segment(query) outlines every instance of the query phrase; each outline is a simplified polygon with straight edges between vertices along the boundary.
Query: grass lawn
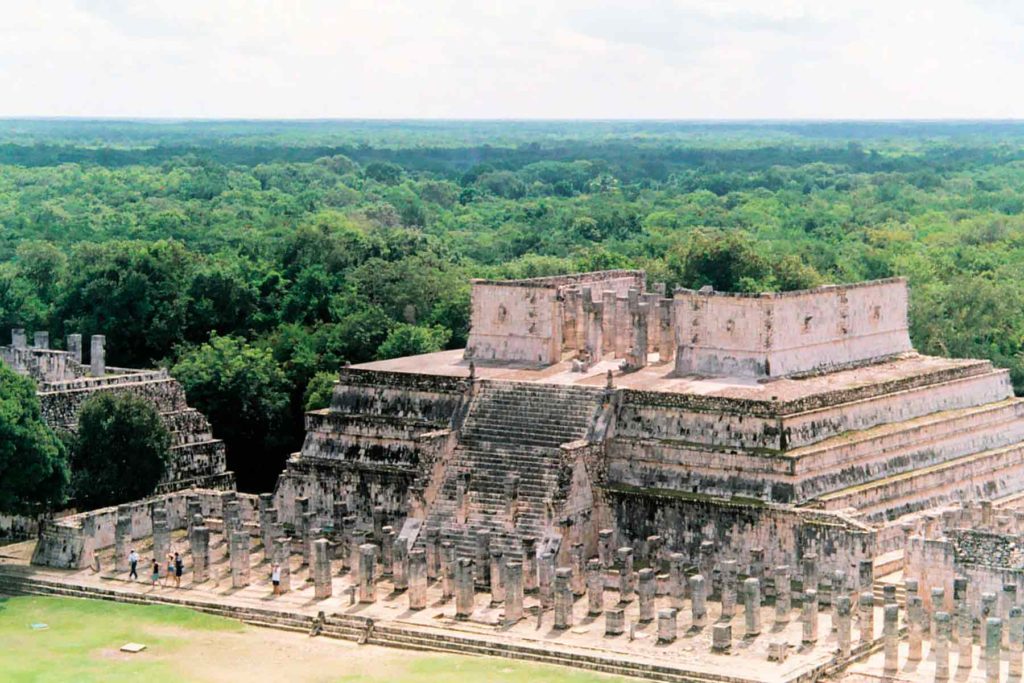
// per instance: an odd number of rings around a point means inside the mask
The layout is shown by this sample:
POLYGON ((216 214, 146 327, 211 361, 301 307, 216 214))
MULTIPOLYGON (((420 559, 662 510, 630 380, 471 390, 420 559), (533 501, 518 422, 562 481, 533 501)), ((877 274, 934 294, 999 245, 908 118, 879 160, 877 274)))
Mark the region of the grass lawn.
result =
POLYGON ((157 605, 145 606, 55 597, 0 597, 0 679, 6 682, 121 681, 297 681, 364 683, 465 683, 469 681, 493 681, 497 683, 574 683, 626 681, 605 675, 501 659, 429 654, 368 646, 253 627, 182 608, 157 605), (148 650, 137 655, 118 652, 121 645, 129 642, 145 643, 148 650), (32 630, 31 624, 46 623, 46 630, 32 630))

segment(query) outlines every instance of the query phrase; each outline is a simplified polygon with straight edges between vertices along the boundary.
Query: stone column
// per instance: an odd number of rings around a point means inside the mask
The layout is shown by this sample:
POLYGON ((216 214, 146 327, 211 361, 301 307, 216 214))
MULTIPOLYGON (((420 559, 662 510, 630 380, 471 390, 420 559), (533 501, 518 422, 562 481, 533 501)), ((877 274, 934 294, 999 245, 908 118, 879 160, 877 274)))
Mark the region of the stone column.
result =
POLYGON ((250 585, 250 561, 249 552, 250 538, 248 532, 239 530, 233 532, 230 538, 231 551, 230 564, 233 588, 240 588, 250 585))
POLYGON ((274 562, 280 567, 280 581, 279 590, 282 594, 290 591, 290 573, 291 537, 279 537, 274 540, 274 562))
POLYGON ((602 349, 602 353, 614 353, 616 344, 616 335, 617 325, 616 316, 617 312, 616 303, 616 292, 613 290, 603 290, 601 296, 603 313, 602 322, 602 340, 603 344, 602 349))
POLYGON ((892 584, 887 584, 883 586, 883 605, 893 604, 897 604, 896 595, 896 586, 892 584))
POLYGON ((360 562, 358 588, 359 603, 374 603, 376 600, 376 593, 375 589, 376 579, 375 571, 376 567, 377 546, 367 543, 360 546, 360 562))
MULTIPOLYGON (((931 590, 931 603, 930 614, 933 615, 938 611, 945 611, 944 594, 944 589, 941 587, 933 587, 931 590)), ((931 637, 934 641, 936 635, 934 623, 934 619, 929 620, 930 625, 931 637)))
POLYGON ((783 624, 788 623, 790 617, 791 607, 791 583, 789 569, 789 565, 779 565, 774 571, 776 602, 775 619, 776 623, 783 624))
POLYGON ((732 634, 731 624, 727 623, 718 623, 713 626, 712 637, 712 652, 719 653, 725 653, 729 652, 731 648, 732 634))
POLYGON ((865 559, 858 562, 858 590, 861 592, 873 590, 874 578, 874 569, 873 560, 869 559, 865 559))
POLYGON ((475 532, 476 551, 475 566, 477 573, 475 580, 476 586, 481 589, 486 590, 489 588, 490 580, 490 556, 491 536, 489 531, 485 529, 480 529, 475 532))
POLYGON ((269 560, 271 553, 271 549, 273 538, 273 526, 276 521, 276 513, 273 520, 270 512, 273 508, 273 493, 261 493, 258 499, 258 520, 261 545, 264 551, 264 559, 269 560))
MULTIPOLYGON (((1009 623, 1009 613, 1011 608, 1017 604, 1017 589, 1016 585, 1010 584, 1004 584, 1000 596, 1001 599, 1000 604, 999 617, 1008 627, 1009 623)), ((1009 628, 1002 629, 1002 648, 1009 648, 1009 628)))
POLYGON ((668 298, 658 300, 658 308, 660 333, 659 346, 659 358, 662 363, 672 362, 675 355, 675 330, 673 314, 673 300, 668 298))
POLYGON ((859 599, 860 637, 861 643, 868 643, 874 640, 874 594, 870 591, 865 591, 860 594, 859 599))
POLYGON ((66 339, 67 345, 67 349, 73 360, 80 365, 83 359, 82 335, 77 333, 67 335, 66 339))
POLYGON ((192 527, 194 526, 195 516, 202 514, 201 503, 198 497, 193 494, 188 494, 186 497, 186 520, 188 533, 191 533, 192 527))
POLYGON ((849 596, 844 594, 839 596, 836 600, 837 608, 836 612, 838 618, 837 637, 840 653, 844 659, 849 657, 851 652, 851 602, 849 596))
POLYGON ((166 573, 167 557, 170 549, 170 530, 168 526, 166 510, 163 508, 154 508, 152 514, 152 524, 153 554, 158 563, 160 576, 164 576, 166 573))
MULTIPOLYGON (((194 527, 189 535, 192 564, 193 584, 197 584, 205 582, 208 578, 209 556, 209 545, 210 531, 208 527, 201 525, 194 527)), ((167 562, 163 559, 162 564, 167 562)))
POLYGON ((884 659, 883 671, 886 676, 894 676, 898 669, 898 606, 894 604, 888 604, 884 606, 883 617, 884 659))
POLYGON ((572 569, 565 567, 556 569, 555 573, 554 600, 554 628, 561 630, 569 629, 573 624, 572 612, 573 602, 573 597, 571 589, 571 583, 572 569))
POLYGON ((522 565, 518 562, 510 562, 505 565, 505 615, 504 622, 507 627, 513 625, 523 618, 523 592, 522 565))
POLYGON ((981 596, 981 612, 976 636, 980 647, 984 647, 985 643, 985 636, 987 624, 987 619, 996 616, 997 600, 995 593, 989 592, 984 592, 981 596))
MULTIPOLYGON (((396 535, 394 528, 390 526, 385 526, 382 531, 381 562, 382 568, 381 572, 383 576, 392 576, 393 572, 394 558, 394 546, 396 535)), ((447 542, 450 548, 452 542, 447 542)))
POLYGON ((427 577, 428 581, 434 581, 440 577, 440 528, 432 526, 426 529, 424 548, 425 552, 427 577))
POLYGON ((574 543, 571 548, 570 554, 573 573, 571 581, 571 586, 574 596, 580 597, 584 595, 586 591, 586 561, 583 543, 574 543))
POLYGON ((90 356, 90 372, 93 377, 101 377, 105 375, 106 366, 105 359, 105 335, 92 335, 91 339, 90 356))
POLYGON ((588 615, 593 616, 600 615, 604 610, 603 606, 604 588, 604 573, 600 559, 594 558, 588 561, 587 570, 588 615))
POLYGON ((633 585, 633 550, 629 547, 620 547, 617 552, 619 571, 619 584, 620 602, 626 603, 632 601, 634 588, 633 585))
POLYGON ((598 557, 604 570, 612 569, 615 559, 613 542, 614 540, 614 531, 611 529, 601 529, 598 534, 598 557))
POLYGON ((305 512, 302 516, 302 563, 306 565, 311 565, 313 561, 313 544, 317 537, 319 531, 314 529, 314 521, 315 515, 311 512, 305 512))
POLYGON ((806 589, 803 595, 802 618, 802 642, 806 644, 812 644, 817 642, 818 632, 818 604, 817 591, 813 589, 806 589))
POLYGON ((328 541, 324 539, 319 539, 313 542, 313 548, 312 571, 314 587, 314 596, 318 601, 332 596, 332 573, 330 561, 330 550, 328 541))
POLYGON ((705 626, 707 620, 706 597, 706 588, 704 576, 697 574, 689 577, 691 600, 692 624, 695 628, 701 628, 705 626))
POLYGON ((756 578, 763 583, 765 578, 764 571, 764 549, 760 547, 750 549, 750 561, 748 573, 748 578, 756 578))
MULTIPOLYGON (((970 625, 970 616, 967 601, 968 583, 966 578, 962 577, 955 577, 953 584, 953 613, 951 616, 953 621, 954 635, 954 639, 959 642, 961 632, 965 621, 970 625)), ((966 631, 970 634, 970 626, 966 631)))
POLYGON ((702 541, 699 546, 698 565, 698 573, 703 576, 707 584, 706 588, 709 595, 715 593, 714 567, 715 569, 714 543, 710 541, 702 541))
POLYGON ((674 608, 659 609, 658 616, 658 642, 663 643, 672 643, 676 640, 678 628, 677 627, 677 610, 674 608))
POLYGON ((465 525, 468 512, 468 497, 469 475, 467 472, 462 472, 457 476, 456 483, 456 511, 455 513, 457 525, 465 525))
POLYGON ((225 546, 226 555, 230 557, 232 549, 231 540, 235 531, 240 530, 240 505, 236 499, 227 499, 222 501, 222 521, 223 527, 222 534, 225 546))
POLYGON ((408 588, 409 570, 408 542, 406 537, 400 536, 395 539, 393 547, 393 566, 392 570, 394 591, 404 591, 408 588))
POLYGON ((454 594, 455 576, 456 550, 453 542, 446 540, 441 542, 442 601, 445 602, 451 600, 454 594))
POLYGON ((646 538, 645 550, 646 556, 646 564, 657 572, 660 564, 660 550, 663 544, 663 538, 659 535, 651 535, 646 538))
POLYGON ((362 544, 354 542, 354 534, 356 530, 357 517, 353 515, 347 515, 343 519, 339 542, 338 554, 341 559, 341 564, 343 569, 351 571, 355 580, 355 575, 358 574, 358 565, 353 565, 353 561, 358 561, 358 555, 352 550, 362 544))
POLYGON ((525 537, 521 539, 523 551, 522 552, 522 559, 524 586, 524 592, 532 594, 538 590, 538 573, 537 560, 536 539, 532 537, 525 537))
POLYGON ((734 616, 736 611, 737 599, 736 591, 737 571, 736 560, 726 560, 721 563, 721 577, 722 581, 721 594, 721 614, 720 619, 723 621, 730 621, 734 616))
POLYGON ((748 637, 752 637, 760 634, 761 630, 761 624, 760 609, 761 605, 760 582, 757 578, 749 578, 744 581, 745 632, 748 637))
POLYGON ((625 613, 624 609, 620 607, 616 607, 605 611, 605 636, 616 636, 620 635, 624 632, 625 622, 625 613))
POLYGON ((668 593, 670 601, 670 605, 677 610, 682 609, 686 592, 686 577, 684 572, 685 556, 681 553, 671 553, 669 557, 669 574, 668 593))
POLYGON ((474 577, 475 573, 472 559, 463 557, 457 560, 455 567, 455 587, 456 609, 456 619, 465 620, 469 618, 474 608, 474 577))
POLYGON ((949 613, 942 611, 936 611, 933 618, 936 633, 934 650, 935 654, 935 681, 948 681, 950 672, 949 661, 950 619, 949 613))
POLYGON ((335 534, 340 538, 346 527, 346 519, 349 515, 349 511, 347 503, 342 500, 334 500, 332 506, 332 520, 335 534))
POLYGON ((832 575, 832 581, 830 595, 832 620, 831 621, 831 630, 835 631, 838 625, 837 602, 837 597, 845 593, 846 573, 841 570, 835 570, 832 575))
POLYGON ((350 545, 348 551, 351 578, 357 585, 360 580, 359 573, 361 569, 361 546, 369 542, 368 533, 364 530, 351 529, 348 535, 350 545))
POLYGON ((648 623, 653 621, 655 613, 656 581, 655 571, 649 567, 639 570, 638 577, 639 621, 642 623, 648 623))
POLYGON ((490 590, 492 603, 497 603, 504 602, 505 598, 505 588, 503 580, 503 570, 504 562, 503 551, 499 548, 492 548, 490 552, 490 590))
POLYGON ((921 597, 915 594, 907 595, 906 608, 906 613, 908 625, 908 661, 916 662, 921 660, 922 656, 923 614, 923 609, 921 597))
POLYGON ((419 610, 426 608, 427 593, 426 555, 424 549, 414 549, 408 553, 408 584, 409 608, 413 610, 419 610))
POLYGON ((129 554, 132 549, 132 524, 129 506, 118 506, 116 522, 115 523, 115 569, 119 572, 125 572, 130 570, 129 554))
POLYGON ((1000 661, 1001 639, 1002 621, 998 618, 990 617, 986 619, 985 634, 985 644, 984 653, 985 661, 986 683, 999 683, 1000 675, 1000 661))
POLYGON ((958 669, 970 670, 972 668, 973 652, 973 628, 972 619, 969 611, 965 610, 965 612, 958 621, 958 669))
POLYGON ((385 524, 385 512, 383 506, 375 506, 372 510, 372 543, 379 543, 382 537, 383 528, 385 524))
POLYGON ((1008 630, 1009 668, 1009 677, 1019 679, 1022 675, 1022 650, 1024 650, 1024 633, 1022 629, 1024 625, 1024 612, 1020 606, 1015 605, 1009 609, 1008 618, 1008 630))
POLYGON ((812 589, 817 592, 819 580, 818 569, 818 561, 817 554, 813 552, 809 552, 804 555, 801 562, 802 568, 802 579, 803 589, 806 594, 807 589, 812 589))
POLYGON ((541 555, 538 564, 539 598, 542 609, 548 609, 552 608, 554 600, 554 590, 555 560, 554 555, 550 552, 546 552, 541 555))

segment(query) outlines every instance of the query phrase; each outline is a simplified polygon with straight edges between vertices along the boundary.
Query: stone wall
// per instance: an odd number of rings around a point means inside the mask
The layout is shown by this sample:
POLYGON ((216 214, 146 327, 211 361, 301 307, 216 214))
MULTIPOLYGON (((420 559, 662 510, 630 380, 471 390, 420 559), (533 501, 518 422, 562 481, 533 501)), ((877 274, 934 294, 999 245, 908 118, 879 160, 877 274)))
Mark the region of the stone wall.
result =
POLYGON ((674 295, 677 349, 676 373, 719 376, 778 377, 845 367, 883 358, 912 350, 907 329, 907 285, 903 278, 896 278, 848 285, 832 285, 804 291, 750 295, 680 289, 674 295))

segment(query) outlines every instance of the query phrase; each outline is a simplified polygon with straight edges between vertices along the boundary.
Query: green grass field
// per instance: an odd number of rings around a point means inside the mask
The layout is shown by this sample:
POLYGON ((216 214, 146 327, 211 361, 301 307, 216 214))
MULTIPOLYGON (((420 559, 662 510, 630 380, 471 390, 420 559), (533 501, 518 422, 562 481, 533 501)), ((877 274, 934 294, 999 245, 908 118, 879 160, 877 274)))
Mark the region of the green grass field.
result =
POLYGON ((573 683, 621 681, 625 679, 499 659, 424 654, 356 645, 251 627, 229 620, 175 607, 127 605, 109 602, 49 597, 0 597, 0 677, 4 682, 111 681, 186 681, 273 680, 367 683, 465 683, 469 681, 493 681, 499 683, 573 683), (148 649, 138 656, 119 653, 120 646, 131 641, 146 643, 148 649), (32 630, 36 623, 48 624, 46 630, 32 630))

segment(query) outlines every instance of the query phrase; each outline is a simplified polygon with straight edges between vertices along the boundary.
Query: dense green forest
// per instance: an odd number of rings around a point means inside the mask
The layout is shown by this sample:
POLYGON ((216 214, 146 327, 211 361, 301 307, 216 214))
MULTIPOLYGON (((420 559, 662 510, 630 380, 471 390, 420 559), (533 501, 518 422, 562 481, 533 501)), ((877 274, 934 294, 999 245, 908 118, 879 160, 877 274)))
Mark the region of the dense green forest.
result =
POLYGON ((1016 390, 1024 391, 1024 123, 911 123, 441 122, 137 122, 33 120, 0 122, 0 328, 47 329, 57 340, 71 332, 107 334, 110 363, 125 366, 166 365, 185 385, 192 403, 209 414, 244 489, 270 487, 286 455, 301 444, 303 410, 324 405, 334 373, 346 363, 459 346, 466 341, 470 277, 519 277, 615 267, 637 267, 672 286, 758 291, 903 275, 912 282, 911 325, 915 346, 925 353, 988 358, 1011 370, 1016 390))

